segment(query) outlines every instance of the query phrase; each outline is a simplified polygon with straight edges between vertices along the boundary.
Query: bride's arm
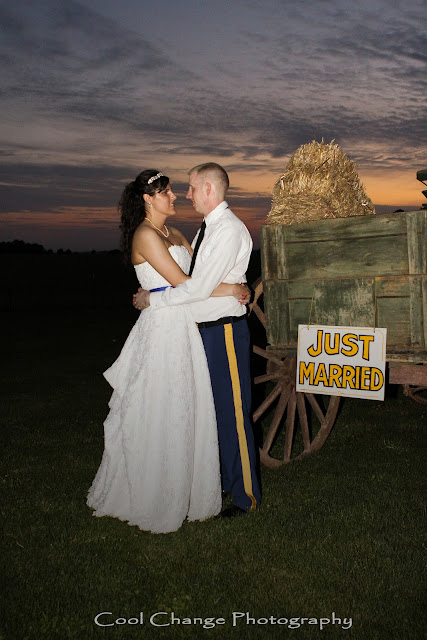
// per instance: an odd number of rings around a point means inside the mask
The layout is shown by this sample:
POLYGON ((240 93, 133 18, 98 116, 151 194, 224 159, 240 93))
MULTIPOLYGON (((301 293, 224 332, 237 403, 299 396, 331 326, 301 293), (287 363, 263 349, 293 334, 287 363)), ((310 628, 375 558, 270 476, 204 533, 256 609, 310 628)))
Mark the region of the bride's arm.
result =
POLYGON ((189 277, 180 268, 170 254, 165 244, 155 230, 145 226, 136 229, 132 244, 132 256, 134 262, 145 260, 166 280, 174 287, 186 281, 189 277))
POLYGON ((218 297, 231 296, 235 297, 238 301, 244 304, 248 304, 250 300, 251 294, 250 290, 245 283, 238 283, 234 284, 222 283, 212 292, 211 297, 218 297))

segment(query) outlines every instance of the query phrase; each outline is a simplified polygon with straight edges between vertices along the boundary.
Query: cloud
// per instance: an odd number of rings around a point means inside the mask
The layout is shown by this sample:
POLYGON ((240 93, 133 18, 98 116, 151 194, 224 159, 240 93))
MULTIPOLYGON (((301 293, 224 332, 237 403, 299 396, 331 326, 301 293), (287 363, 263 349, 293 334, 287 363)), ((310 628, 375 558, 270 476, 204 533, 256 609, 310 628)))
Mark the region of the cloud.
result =
POLYGON ((181 195, 185 192, 186 169, 205 159, 214 159, 242 179, 230 193, 237 208, 246 200, 248 215, 267 206, 258 179, 263 173, 272 184, 298 146, 314 139, 335 140, 366 174, 413 171, 426 163, 424 150, 426 113, 425 92, 426 33, 423 22, 424 12, 422 0, 341 0, 296 1, 282 0, 235 0, 207 0, 203 3, 160 1, 150 6, 132 0, 122 0, 115 18, 112 3, 95 0, 13 0, 0 0, 1 59, 0 88, 3 132, 1 141, 0 212, 27 211, 57 211, 59 207, 111 207, 117 200, 125 183, 146 166, 156 166, 168 172, 181 195))
MULTIPOLYGON (((112 207, 117 203, 126 184, 137 176, 134 167, 95 166, 45 165, 18 163, 20 164, 6 164, 0 168, 0 213, 6 214, 11 211, 24 211, 28 213, 35 211, 54 212, 66 207, 71 211, 75 207, 95 208, 112 207)), ((174 178, 171 174, 174 190, 177 195, 183 197, 187 191, 188 183, 174 178)))
POLYGON ((0 174, 0 212, 17 211, 23 210, 30 211, 49 211, 62 206, 110 206, 115 202, 119 200, 120 194, 131 174, 113 167, 91 167, 59 165, 16 164, 9 164, 2 167, 0 174))
POLYGON ((426 33, 423 29, 421 2, 359 2, 355 3, 340 2, 309 3, 267 2, 258 16, 265 24, 257 23, 257 31, 244 33, 249 57, 254 58, 251 48, 256 51, 258 62, 251 67, 250 85, 252 101, 259 94, 258 112, 263 111, 264 127, 251 108, 252 121, 260 133, 251 139, 258 143, 263 141, 274 158, 315 137, 334 138, 349 144, 359 139, 374 140, 387 146, 398 140, 402 146, 420 148, 425 132, 425 53, 426 33), (259 30, 268 27, 270 36, 260 35, 259 30))
MULTIPOLYGON (((33 119, 37 114, 42 120, 72 118, 78 127, 78 121, 102 123, 119 123, 124 129, 141 128, 152 122, 153 109, 168 82, 181 71, 179 66, 159 48, 140 35, 118 25, 111 19, 89 10, 80 3, 72 0, 59 4, 53 0, 37 1, 16 0, 1 6, 1 20, 6 32, 3 48, 2 96, 5 101, 14 101, 20 117, 24 114, 33 119)), ((7 122, 14 115, 4 112, 7 122)), ((191 82, 191 74, 186 73, 187 82, 191 82)))
POLYGON ((356 12, 353 4, 326 2, 311 4, 308 15, 306 3, 279 3, 270 1, 262 10, 255 4, 249 2, 249 18, 235 36, 243 46, 235 61, 215 63, 217 73, 202 76, 177 63, 165 52, 138 33, 127 28, 73 0, 63 5, 50 0, 44 2, 17 0, 12 4, 3 3, 1 20, 7 33, 6 50, 8 71, 2 79, 3 97, 16 105, 9 118, 15 131, 22 122, 22 139, 27 134, 26 116, 33 122, 38 119, 40 136, 34 143, 43 147, 40 138, 77 156, 89 153, 100 155, 111 139, 123 155, 130 135, 139 136, 140 143, 164 154, 170 149, 179 156, 204 155, 227 157, 240 154, 247 159, 256 158, 261 153, 276 158, 289 155, 300 145, 314 138, 337 139, 349 144, 358 136, 386 145, 398 140, 416 148, 420 145, 425 120, 422 81, 423 63, 422 43, 425 34, 417 20, 417 11, 397 3, 381 13, 384 3, 359 2, 356 12), (257 17, 257 31, 248 31, 251 15, 257 17), (73 145, 67 134, 60 138, 63 127, 80 143, 73 145), (224 82, 228 68, 231 86, 224 82), (248 80, 246 93, 241 83, 248 80))

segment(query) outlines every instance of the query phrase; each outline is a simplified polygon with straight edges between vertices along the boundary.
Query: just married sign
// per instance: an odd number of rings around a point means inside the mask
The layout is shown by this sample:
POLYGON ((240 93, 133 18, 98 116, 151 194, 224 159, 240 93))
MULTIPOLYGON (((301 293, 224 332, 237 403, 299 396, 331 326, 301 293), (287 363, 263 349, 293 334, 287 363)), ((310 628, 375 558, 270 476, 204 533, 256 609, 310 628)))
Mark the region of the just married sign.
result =
POLYGON ((377 400, 384 400, 387 328, 352 327, 315 325, 298 325, 298 336, 296 392, 321 393, 331 395, 346 396, 377 400))

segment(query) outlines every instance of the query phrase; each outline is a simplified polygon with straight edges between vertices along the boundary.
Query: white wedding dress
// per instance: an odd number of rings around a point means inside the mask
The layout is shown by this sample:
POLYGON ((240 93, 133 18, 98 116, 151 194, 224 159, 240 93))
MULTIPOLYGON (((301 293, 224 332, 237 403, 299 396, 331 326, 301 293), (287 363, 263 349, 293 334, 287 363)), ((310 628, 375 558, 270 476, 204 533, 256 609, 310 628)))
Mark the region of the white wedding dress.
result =
MULTIPOLYGON (((149 308, 141 313, 130 333, 117 360, 104 374, 114 391, 109 403, 110 411, 104 425, 105 447, 101 464, 88 494, 87 504, 94 509, 94 516, 113 516, 137 526, 141 529, 159 533, 175 532, 185 520, 203 520, 217 514, 221 507, 221 494, 217 428, 208 367, 201 337, 187 305, 179 305, 156 310, 149 308)), ((169 285, 147 262, 134 267, 142 289, 152 289, 169 285)), ((190 264, 190 255, 184 246, 172 246, 168 251, 186 274, 190 264)))

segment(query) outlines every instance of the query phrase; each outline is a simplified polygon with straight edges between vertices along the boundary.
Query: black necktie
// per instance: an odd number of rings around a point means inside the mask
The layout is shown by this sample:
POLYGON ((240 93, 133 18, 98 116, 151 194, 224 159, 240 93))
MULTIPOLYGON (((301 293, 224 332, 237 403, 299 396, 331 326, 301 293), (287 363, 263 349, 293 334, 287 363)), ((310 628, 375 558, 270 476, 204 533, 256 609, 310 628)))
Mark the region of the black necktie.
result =
POLYGON ((193 271, 196 258, 199 248, 204 236, 206 227, 206 223, 204 219, 203 221, 200 228, 195 247, 193 252, 189 273, 188 275, 191 276, 193 271))

